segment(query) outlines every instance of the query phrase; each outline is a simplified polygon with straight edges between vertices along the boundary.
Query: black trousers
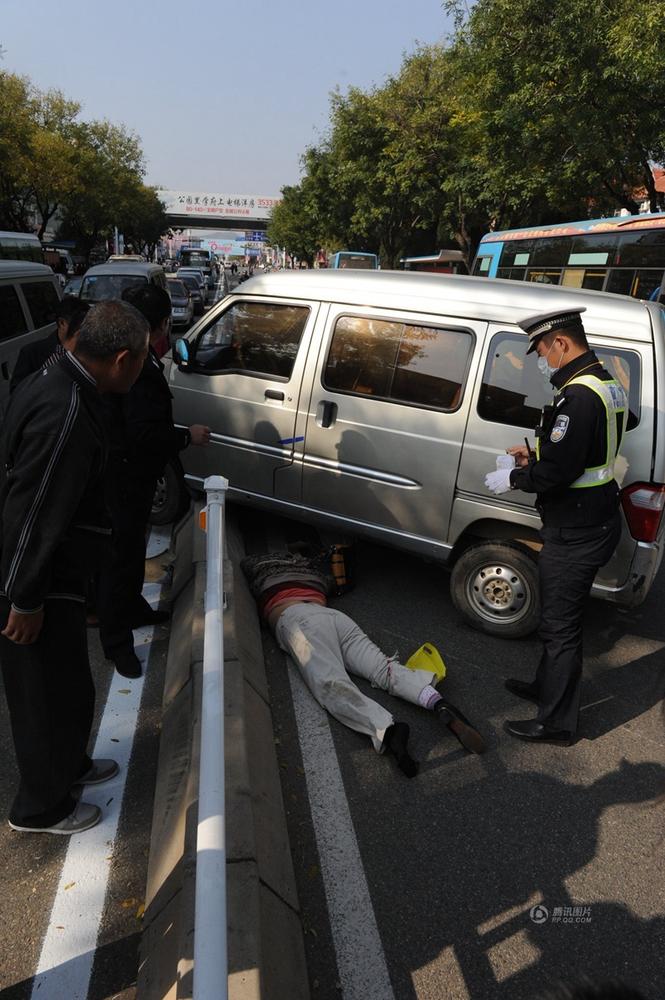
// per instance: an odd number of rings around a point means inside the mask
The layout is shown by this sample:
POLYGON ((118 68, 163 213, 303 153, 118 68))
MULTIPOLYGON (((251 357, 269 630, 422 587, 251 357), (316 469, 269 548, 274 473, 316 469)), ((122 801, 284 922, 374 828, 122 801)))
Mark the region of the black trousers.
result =
POLYGON ((132 621, 149 607, 141 593, 145 574, 146 532, 156 485, 155 479, 129 481, 119 478, 108 486, 107 499, 111 516, 113 536, 109 554, 99 574, 97 602, 97 612, 100 623, 100 637, 106 658, 114 659, 117 654, 133 650, 132 621))
POLYGON ((538 721, 558 730, 565 730, 573 733, 577 730, 583 658, 583 615, 586 602, 597 571, 612 557, 621 533, 621 521, 618 511, 613 518, 601 525, 564 528, 543 528, 541 535, 544 543, 539 558, 539 579, 542 610, 539 634, 543 644, 543 652, 537 671, 534 690, 539 702, 538 721))
MULTIPOLYGON (((37 642, 31 645, 17 645, 0 635, 0 659, 20 779, 19 789, 10 811, 9 819, 18 825, 48 827, 69 815, 76 805, 71 793, 72 784, 90 768, 92 762, 86 752, 93 719, 95 693, 88 656, 84 602, 57 599, 46 602, 44 624, 37 642)), ((5 598, 0 598, 0 622, 3 629, 9 613, 9 604, 5 598)))

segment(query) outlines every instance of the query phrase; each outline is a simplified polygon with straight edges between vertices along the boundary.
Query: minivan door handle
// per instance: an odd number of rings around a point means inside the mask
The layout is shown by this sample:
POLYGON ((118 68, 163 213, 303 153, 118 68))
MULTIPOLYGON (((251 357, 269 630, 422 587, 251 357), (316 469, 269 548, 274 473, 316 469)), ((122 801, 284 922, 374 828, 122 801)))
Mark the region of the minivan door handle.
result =
POLYGON ((323 428, 329 428, 334 424, 337 414, 337 404, 330 401, 323 401, 319 403, 317 418, 317 423, 323 428))
POLYGON ((270 399, 280 401, 284 401, 284 392, 277 390, 267 389, 264 395, 266 399, 270 399))

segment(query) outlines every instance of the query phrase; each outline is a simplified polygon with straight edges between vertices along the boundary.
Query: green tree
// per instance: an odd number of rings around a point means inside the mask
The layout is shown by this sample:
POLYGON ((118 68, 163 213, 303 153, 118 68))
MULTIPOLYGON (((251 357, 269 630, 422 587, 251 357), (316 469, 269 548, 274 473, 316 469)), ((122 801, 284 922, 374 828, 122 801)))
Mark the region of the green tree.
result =
POLYGON ((128 206, 144 172, 143 155, 138 137, 124 128, 106 121, 95 121, 80 124, 77 137, 78 161, 85 184, 68 198, 63 208, 60 235, 76 239, 82 250, 87 253, 102 239, 110 235, 114 227, 128 217, 128 206))
POLYGON ((267 239, 271 245, 285 248, 288 255, 312 263, 316 252, 322 241, 322 234, 318 226, 316 218, 312 218, 308 210, 307 197, 303 184, 281 188, 282 200, 273 208, 267 231, 267 239))
POLYGON ((31 191, 24 181, 25 172, 30 158, 31 139, 34 127, 35 104, 28 79, 0 71, 0 228, 22 231, 29 229, 31 210, 31 191))
POLYGON ((60 91, 52 90, 42 94, 35 91, 34 104, 34 117, 30 140, 29 155, 25 164, 23 178, 34 202, 39 219, 38 235, 41 240, 49 222, 58 210, 85 185, 86 180, 82 173, 79 159, 78 136, 79 128, 77 120, 81 105, 66 99, 60 91))
POLYGON ((646 0, 638 8, 624 0, 559 0, 554 4, 525 0, 517 15, 511 0, 478 0, 467 18, 456 0, 447 7, 456 8, 461 22, 451 54, 467 99, 465 110, 475 142, 474 173, 484 187, 487 210, 501 228, 519 213, 521 222, 542 222, 559 212, 589 214, 621 206, 637 212, 636 190, 644 186, 650 194, 652 209, 658 208, 652 166, 665 158, 665 121, 662 110, 665 97, 665 28, 660 0, 646 0))
POLYGON ((140 182, 127 186, 123 196, 123 206, 118 218, 118 225, 124 235, 126 245, 131 244, 138 252, 146 247, 149 258, 153 257, 160 238, 167 229, 167 219, 162 202, 155 188, 147 186, 140 182))

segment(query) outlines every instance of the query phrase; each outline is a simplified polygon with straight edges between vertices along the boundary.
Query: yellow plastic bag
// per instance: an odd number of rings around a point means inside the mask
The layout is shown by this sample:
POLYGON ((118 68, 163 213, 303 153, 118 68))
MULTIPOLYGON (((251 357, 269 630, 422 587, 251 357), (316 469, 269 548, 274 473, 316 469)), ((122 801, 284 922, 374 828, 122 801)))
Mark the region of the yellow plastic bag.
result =
POLYGON ((446 668, 443 660, 440 654, 436 648, 432 643, 426 642, 410 656, 405 665, 410 669, 415 670, 422 670, 436 674, 438 684, 446 675, 446 668))

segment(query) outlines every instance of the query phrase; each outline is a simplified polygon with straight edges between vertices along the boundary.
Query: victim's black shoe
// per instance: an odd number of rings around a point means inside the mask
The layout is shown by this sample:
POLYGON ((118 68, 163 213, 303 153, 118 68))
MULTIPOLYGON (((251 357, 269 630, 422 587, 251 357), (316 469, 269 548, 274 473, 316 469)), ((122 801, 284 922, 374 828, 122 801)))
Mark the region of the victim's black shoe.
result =
POLYGON ((417 774, 419 766, 417 761, 412 758, 408 752, 408 741, 410 730, 407 723, 396 722, 386 729, 383 743, 386 748, 395 758, 400 769, 407 777, 412 778, 417 774))
POLYGON ((486 749, 484 741, 480 734, 456 707, 443 699, 434 706, 435 711, 464 748, 471 753, 482 754, 486 749))
POLYGON ((574 741, 574 734, 569 731, 554 729, 535 720, 527 720, 523 721, 505 721, 504 730, 512 736, 529 742, 548 743, 570 746, 574 741))
POLYGON ((142 676, 142 666, 140 660, 133 650, 115 654, 112 658, 116 670, 121 676, 132 679, 138 678, 142 676))
POLYGON ((517 679, 510 678, 505 681, 504 685, 507 690, 519 697, 537 704, 539 703, 537 691, 534 685, 517 679))

